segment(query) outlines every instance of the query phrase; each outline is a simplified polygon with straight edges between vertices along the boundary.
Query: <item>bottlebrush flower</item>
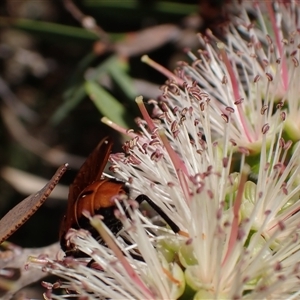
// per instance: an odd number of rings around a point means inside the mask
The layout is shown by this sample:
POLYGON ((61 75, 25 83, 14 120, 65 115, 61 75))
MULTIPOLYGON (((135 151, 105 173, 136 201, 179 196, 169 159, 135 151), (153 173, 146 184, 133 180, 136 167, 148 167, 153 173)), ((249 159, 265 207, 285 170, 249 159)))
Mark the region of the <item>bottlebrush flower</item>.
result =
POLYGON ((143 117, 138 123, 141 132, 126 131, 106 119, 106 123, 132 138, 124 146, 124 153, 112 154, 110 158, 111 170, 131 187, 130 199, 113 199, 117 207, 116 214, 125 227, 117 236, 113 236, 98 216, 87 216, 107 245, 101 245, 85 230, 73 231, 68 235, 70 242, 87 255, 88 259, 66 258, 62 260, 36 259, 35 263, 46 271, 61 277, 65 281, 48 286, 52 299, 62 299, 66 296, 55 295, 55 287, 67 289, 76 296, 92 299, 297 299, 300 294, 300 225, 299 216, 300 204, 299 165, 300 145, 283 139, 290 135, 294 142, 298 140, 289 123, 299 109, 298 63, 298 33, 299 8, 295 1, 289 4, 265 2, 261 7, 255 1, 254 6, 259 26, 253 27, 246 12, 241 6, 241 16, 228 26, 226 42, 220 42, 210 33, 203 39, 205 49, 200 51, 200 59, 190 54, 194 61, 191 67, 183 63, 163 88, 163 96, 158 101, 150 100, 154 108, 153 116, 149 116, 140 96, 137 101, 143 117), (161 209, 163 218, 144 216, 134 199, 141 194, 145 194, 161 209), (261 9, 267 9, 270 21, 263 20, 261 9), (273 31, 268 34, 267 27, 272 27, 273 31))

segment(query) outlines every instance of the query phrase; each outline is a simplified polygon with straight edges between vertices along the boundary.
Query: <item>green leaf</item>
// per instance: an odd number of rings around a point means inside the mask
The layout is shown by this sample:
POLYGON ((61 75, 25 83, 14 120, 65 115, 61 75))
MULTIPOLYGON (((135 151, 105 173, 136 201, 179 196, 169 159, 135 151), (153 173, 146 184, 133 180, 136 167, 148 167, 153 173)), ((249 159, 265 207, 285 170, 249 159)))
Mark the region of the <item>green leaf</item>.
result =
MULTIPOLYGON (((70 80, 70 86, 64 93, 63 97, 64 101, 55 112, 52 117, 50 121, 53 126, 57 125, 67 116, 69 112, 77 106, 84 98, 87 95, 83 80, 84 74, 85 69, 87 69, 88 65, 91 64, 96 57, 92 52, 82 59, 82 61, 78 65, 76 70, 73 76, 70 80)), ((96 67, 87 79, 90 83, 104 75, 110 74, 114 80, 121 89, 123 93, 125 93, 128 98, 133 100, 137 95, 134 89, 132 84, 131 79, 127 74, 128 66, 123 60, 116 56, 111 56, 96 67)), ((135 106, 130 108, 129 112, 136 112, 136 105, 134 101, 130 101, 132 102, 127 105, 135 106)), ((132 113, 131 122, 127 123, 134 125, 132 121, 134 117, 132 113)), ((129 120, 128 113, 127 115, 129 120)))
POLYGON ((134 100, 137 96, 137 92, 134 87, 131 78, 126 72, 127 69, 124 68, 124 64, 119 58, 112 61, 108 68, 109 73, 113 79, 125 94, 128 98, 134 100))
POLYGON ((77 87, 70 89, 71 90, 66 92, 71 95, 68 95, 68 100, 62 103, 59 107, 55 112, 51 118, 50 123, 54 126, 58 124, 67 116, 69 112, 73 109, 83 100, 86 95, 85 86, 82 84, 77 87))
POLYGON ((97 40, 100 38, 96 34, 85 29, 79 27, 75 27, 59 24, 28 19, 20 19, 22 18, 14 19, 2 17, 0 19, 0 25, 9 25, 15 28, 21 29, 31 33, 40 34, 43 39, 49 37, 55 38, 55 39, 59 38, 63 38, 63 39, 67 38, 72 40, 76 40, 80 39, 82 41, 92 42, 97 40))
POLYGON ((176 2, 168 1, 156 1, 148 3, 147 2, 141 3, 141 1, 133 0, 122 1, 92 0, 84 0, 83 5, 89 8, 93 8, 96 12, 103 13, 109 13, 113 14, 113 11, 117 13, 116 17, 124 18, 129 16, 123 13, 126 12, 135 14, 135 17, 141 18, 145 15, 152 13, 158 14, 182 16, 187 15, 193 13, 197 10, 197 6, 193 4, 180 3, 176 2), (147 10, 144 9, 147 8, 147 10))
POLYGON ((96 83, 92 81, 87 81, 85 84, 85 89, 87 93, 95 105, 102 115, 107 117, 114 122, 121 126, 125 128, 130 128, 132 124, 130 123, 133 119, 130 114, 123 105, 119 102, 110 94, 104 89, 96 83))

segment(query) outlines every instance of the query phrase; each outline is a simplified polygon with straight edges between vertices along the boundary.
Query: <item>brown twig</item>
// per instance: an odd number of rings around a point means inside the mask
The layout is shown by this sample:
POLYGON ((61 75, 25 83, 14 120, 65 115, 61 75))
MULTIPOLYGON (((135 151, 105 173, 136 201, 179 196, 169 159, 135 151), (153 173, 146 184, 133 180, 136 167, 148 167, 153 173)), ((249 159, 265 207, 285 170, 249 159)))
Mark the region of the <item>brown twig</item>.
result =
POLYGON ((51 148, 47 145, 42 142, 31 135, 29 133, 11 109, 7 107, 3 106, 0 111, 3 121, 10 133, 22 146, 43 159, 52 165, 56 167, 67 162, 73 168, 79 168, 84 160, 80 157, 66 153, 58 149, 51 148))
POLYGON ((90 16, 86 15, 80 11, 78 7, 76 6, 72 0, 64 0, 64 3, 65 7, 72 15, 77 21, 81 23, 82 27, 83 27, 88 30, 93 32, 98 35, 102 42, 104 42, 109 45, 109 35, 99 26, 94 18, 90 16))

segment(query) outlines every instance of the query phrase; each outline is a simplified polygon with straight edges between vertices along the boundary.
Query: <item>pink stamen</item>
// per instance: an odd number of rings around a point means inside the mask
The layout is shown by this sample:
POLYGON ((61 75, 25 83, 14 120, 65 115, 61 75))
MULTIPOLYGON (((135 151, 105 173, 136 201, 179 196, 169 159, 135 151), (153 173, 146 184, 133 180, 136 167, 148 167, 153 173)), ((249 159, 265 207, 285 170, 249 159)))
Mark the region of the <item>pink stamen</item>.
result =
POLYGON ((148 113, 148 112, 145 107, 142 96, 140 96, 135 99, 135 100, 139 108, 141 113, 142 113, 143 118, 146 122, 149 128, 151 133, 155 130, 156 127, 148 113))
POLYGON ((94 218, 90 218, 90 222, 93 227, 97 230, 109 248, 113 251, 120 262, 123 266, 125 270, 130 277, 141 289, 144 293, 151 297, 155 297, 154 296, 141 279, 129 263, 118 246, 115 242, 114 240, 109 234, 103 225, 102 221, 97 217, 92 217, 94 218))
POLYGON ((102 117, 101 120, 101 122, 107 125, 112 128, 118 132, 127 136, 132 139, 133 139, 139 136, 137 134, 132 131, 134 130, 129 130, 115 123, 106 117, 102 117))
POLYGON ((150 59, 148 55, 143 55, 141 59, 141 61, 147 64, 171 80, 174 80, 178 85, 183 86, 184 81, 171 72, 167 69, 161 65, 151 59, 150 59))
MULTIPOLYGON (((292 205, 296 207, 293 210, 286 214, 283 214, 282 218, 281 218, 280 222, 283 222, 294 216, 294 215, 300 211, 300 203, 296 204, 298 205, 292 205)), ((268 229, 269 232, 271 232, 278 226, 279 222, 277 222, 277 223, 269 228, 268 229)))
POLYGON ((285 92, 288 88, 288 75, 287 64, 285 55, 283 55, 283 49, 280 35, 280 31, 276 24, 276 21, 273 8, 272 7, 273 4, 272 1, 265 1, 270 18, 274 34, 275 34, 276 44, 278 48, 279 53, 282 63, 282 77, 283 85, 285 92))
POLYGON ((185 199, 189 200, 191 199, 191 195, 190 195, 187 181, 188 173, 187 169, 184 163, 173 149, 170 144, 163 130, 159 130, 159 135, 161 140, 167 151, 175 169, 183 192, 185 196, 185 199))
POLYGON ((244 189, 247 179, 249 172, 249 168, 245 168, 242 172, 238 189, 236 197, 234 204, 233 211, 234 214, 232 223, 227 252, 222 263, 222 266, 224 266, 226 262, 233 250, 238 236, 238 235, 239 213, 243 196, 244 189))
MULTIPOLYGON (((218 46, 223 61, 227 69, 231 82, 235 100, 235 102, 239 100, 240 100, 239 85, 236 79, 233 68, 232 67, 227 55, 223 44, 219 42, 218 46)), ((237 108, 238 112, 240 120, 241 120, 242 126, 244 129, 244 131, 249 142, 252 142, 252 138, 251 138, 244 112, 242 109, 242 105, 238 103, 237 108)))

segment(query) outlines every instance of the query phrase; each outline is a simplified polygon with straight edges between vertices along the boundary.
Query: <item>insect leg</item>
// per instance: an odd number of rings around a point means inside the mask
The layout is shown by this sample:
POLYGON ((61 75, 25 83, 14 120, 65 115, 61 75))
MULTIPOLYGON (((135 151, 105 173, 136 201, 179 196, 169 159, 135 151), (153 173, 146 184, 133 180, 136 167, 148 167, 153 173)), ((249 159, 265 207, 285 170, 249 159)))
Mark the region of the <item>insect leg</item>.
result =
POLYGON ((158 206, 147 196, 143 194, 140 194, 135 200, 139 203, 143 203, 141 202, 145 201, 161 216, 174 232, 174 233, 178 233, 180 230, 180 229, 168 216, 162 209, 158 206))

